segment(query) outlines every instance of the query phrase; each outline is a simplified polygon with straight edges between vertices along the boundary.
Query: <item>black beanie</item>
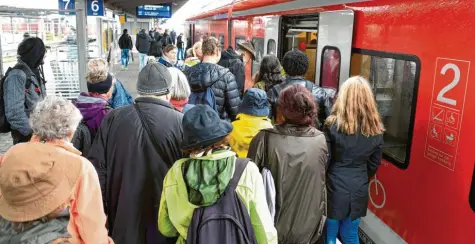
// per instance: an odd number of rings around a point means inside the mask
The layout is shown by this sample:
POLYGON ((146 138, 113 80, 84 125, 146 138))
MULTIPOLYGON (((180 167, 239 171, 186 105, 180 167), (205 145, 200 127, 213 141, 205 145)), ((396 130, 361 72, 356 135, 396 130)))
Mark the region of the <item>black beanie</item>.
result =
POLYGON ((110 89, 112 86, 113 77, 109 74, 108 74, 106 79, 103 81, 96 83, 87 83, 87 87, 89 92, 92 93, 104 94, 108 93, 110 89))
POLYGON ((34 37, 30 38, 28 38, 21 42, 18 48, 18 49, 17 53, 21 60, 27 64, 31 69, 35 69, 39 67, 42 63, 46 52, 46 48, 43 42, 40 38, 34 37))

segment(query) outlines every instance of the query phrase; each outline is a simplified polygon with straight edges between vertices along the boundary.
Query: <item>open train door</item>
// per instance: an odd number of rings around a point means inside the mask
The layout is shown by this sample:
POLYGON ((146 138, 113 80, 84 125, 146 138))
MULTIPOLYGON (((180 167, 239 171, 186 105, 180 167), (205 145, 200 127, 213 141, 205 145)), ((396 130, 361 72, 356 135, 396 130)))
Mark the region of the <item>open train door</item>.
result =
POLYGON ((280 53, 278 53, 279 47, 279 31, 281 24, 282 17, 280 16, 267 16, 269 17, 264 17, 265 25, 265 37, 264 48, 265 54, 271 54, 276 56, 279 57, 280 53))
POLYGON ((319 15, 319 19, 317 53, 316 71, 315 82, 321 86, 326 87, 330 87, 338 90, 342 83, 349 77, 354 23, 354 12, 351 10, 344 10, 340 11, 322 12, 319 15))

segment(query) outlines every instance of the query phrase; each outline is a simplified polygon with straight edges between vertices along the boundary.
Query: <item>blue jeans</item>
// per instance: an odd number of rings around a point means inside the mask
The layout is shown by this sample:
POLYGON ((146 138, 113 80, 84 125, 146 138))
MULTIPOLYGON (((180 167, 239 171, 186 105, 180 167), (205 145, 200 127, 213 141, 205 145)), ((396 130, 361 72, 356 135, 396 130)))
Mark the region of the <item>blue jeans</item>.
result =
POLYGON ((341 238, 342 243, 347 244, 359 244, 358 227, 360 222, 360 218, 352 221, 350 216, 345 219, 341 220, 327 219, 327 244, 336 244, 336 240, 339 232, 341 238))
POLYGON ((177 56, 177 60, 184 60, 184 49, 182 48, 178 48, 177 56))
POLYGON ((139 53, 139 70, 140 72, 143 68, 144 67, 146 66, 147 62, 148 56, 147 54, 139 53))
POLYGON ((127 49, 123 49, 121 53, 121 62, 122 66, 127 67, 128 67, 130 55, 129 56, 129 51, 131 50, 127 49))

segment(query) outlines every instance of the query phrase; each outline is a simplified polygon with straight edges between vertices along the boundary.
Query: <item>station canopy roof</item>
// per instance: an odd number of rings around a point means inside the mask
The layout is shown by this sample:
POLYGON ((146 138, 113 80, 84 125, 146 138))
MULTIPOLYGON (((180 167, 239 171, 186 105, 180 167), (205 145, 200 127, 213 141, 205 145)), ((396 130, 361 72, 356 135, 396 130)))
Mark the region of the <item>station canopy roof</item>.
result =
POLYGON ((174 13, 184 5, 189 0, 104 0, 106 6, 111 9, 124 12, 133 15, 137 14, 136 13, 136 7, 138 6, 145 5, 170 4, 172 5, 172 13, 174 13))

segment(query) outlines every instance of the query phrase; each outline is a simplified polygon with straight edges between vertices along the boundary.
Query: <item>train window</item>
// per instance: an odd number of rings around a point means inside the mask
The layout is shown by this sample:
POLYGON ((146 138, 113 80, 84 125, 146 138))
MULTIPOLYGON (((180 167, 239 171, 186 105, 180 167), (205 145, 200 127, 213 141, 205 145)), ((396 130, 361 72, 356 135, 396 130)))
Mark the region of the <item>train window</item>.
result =
POLYGON ((244 36, 236 36, 235 41, 235 50, 239 49, 238 48, 237 45, 238 43, 242 43, 246 41, 244 36))
POLYGON ((273 55, 277 55, 277 51, 276 42, 274 39, 269 39, 267 45, 267 54, 273 55))
POLYGON ((264 38, 253 38, 252 41, 256 55, 254 62, 253 60, 252 71, 252 75, 253 75, 259 70, 260 64, 264 55, 264 47, 265 42, 264 38))
POLYGON ((417 92, 420 70, 420 61, 416 56, 387 53, 357 49, 353 49, 350 74, 353 75, 360 75, 365 77, 369 80, 374 92, 379 111, 385 125, 386 129, 384 136, 385 144, 383 148, 383 157, 398 167, 404 169, 408 168, 412 139, 416 104, 417 92))
POLYGON ((216 33, 211 33, 211 36, 216 38, 216 33))
POLYGON ((338 48, 334 47, 327 46, 323 48, 322 56, 321 71, 320 83, 322 87, 328 87, 337 90, 339 89, 340 65, 341 56, 338 48))
POLYGON ((225 50, 226 49, 225 44, 225 39, 224 34, 219 34, 218 40, 219 40, 221 47, 222 50, 225 50))

